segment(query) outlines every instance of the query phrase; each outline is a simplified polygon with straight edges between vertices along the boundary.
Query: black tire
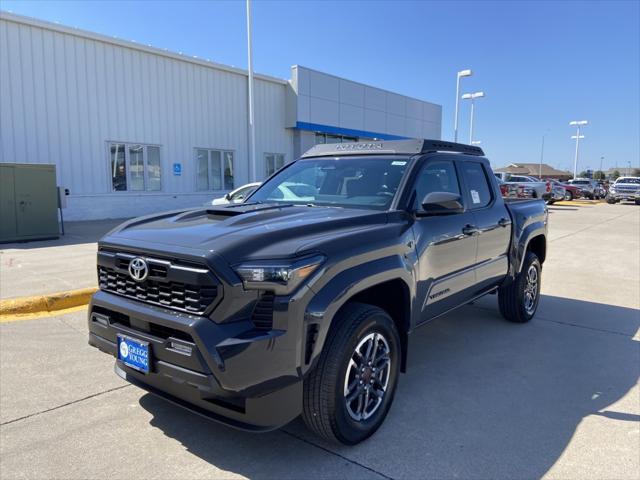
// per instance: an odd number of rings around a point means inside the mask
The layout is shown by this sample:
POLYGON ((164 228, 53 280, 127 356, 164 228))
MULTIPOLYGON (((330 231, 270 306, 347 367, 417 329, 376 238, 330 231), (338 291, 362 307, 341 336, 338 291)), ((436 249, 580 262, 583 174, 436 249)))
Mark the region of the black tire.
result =
POLYGON ((640 205, 640 201, 639 199, 635 199, 635 205, 640 205))
POLYGON ((573 194, 571 191, 567 190, 565 191, 564 200, 567 201, 572 201, 573 199, 573 194))
POLYGON ((536 312, 540 296, 541 274, 541 265, 537 256, 532 252, 527 252, 522 268, 512 283, 499 289, 498 295, 499 307, 501 313, 503 317, 512 322, 519 323, 525 323, 531 320, 536 312), (531 268, 535 269, 536 280, 535 289, 531 289, 530 285, 528 281, 529 272, 531 268), (535 292, 532 306, 529 305, 527 294, 527 288, 531 292, 535 292))
MULTIPOLYGON (((344 306, 334 321, 317 364, 305 380, 303 392, 303 418, 308 428, 328 441, 341 443, 347 445, 354 445, 370 437, 380 426, 386 417, 393 401, 399 374, 400 354, 401 345, 397 329, 391 317, 383 310, 377 307, 360 303, 351 303, 344 306), (361 370, 352 367, 351 360, 356 357, 356 347, 373 333, 383 335, 389 349, 388 356, 390 360, 387 373, 383 374, 383 368, 379 369, 378 374, 387 378, 386 389, 382 395, 382 399, 372 411, 370 417, 358 420, 354 419, 348 409, 345 393, 345 385, 348 380, 347 373, 361 370)), ((354 378, 354 391, 363 391, 362 381, 354 378)), ((373 374, 369 371, 369 377, 364 372, 360 378, 370 379, 373 374)), ((366 397, 375 403, 375 397, 366 397)), ((375 387, 371 385, 371 393, 375 387)), ((379 351, 376 343, 376 353, 379 351)))
POLYGON ((607 198, 607 200, 606 200, 608 204, 615 204, 616 202, 616 200, 612 198, 607 198))

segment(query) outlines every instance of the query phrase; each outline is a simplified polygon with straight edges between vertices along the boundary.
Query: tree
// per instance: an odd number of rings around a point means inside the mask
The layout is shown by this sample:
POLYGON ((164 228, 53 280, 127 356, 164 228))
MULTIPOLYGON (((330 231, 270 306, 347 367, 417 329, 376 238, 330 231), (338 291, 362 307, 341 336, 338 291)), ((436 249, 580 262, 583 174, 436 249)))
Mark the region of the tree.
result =
POLYGON ((593 173, 593 178, 597 180, 604 180, 605 178, 605 174, 603 171, 599 170, 598 170, 593 173))
POLYGON ((579 173, 578 177, 580 178, 584 178, 588 177, 588 173, 585 171, 583 171, 579 173))
POLYGON ((640 176, 640 169, 636 168, 634 169, 633 170, 633 176, 640 176))
POLYGON ((614 171, 611 176, 611 179, 614 180, 616 180, 619 176, 620 178, 620 174, 619 170, 614 170, 614 171))

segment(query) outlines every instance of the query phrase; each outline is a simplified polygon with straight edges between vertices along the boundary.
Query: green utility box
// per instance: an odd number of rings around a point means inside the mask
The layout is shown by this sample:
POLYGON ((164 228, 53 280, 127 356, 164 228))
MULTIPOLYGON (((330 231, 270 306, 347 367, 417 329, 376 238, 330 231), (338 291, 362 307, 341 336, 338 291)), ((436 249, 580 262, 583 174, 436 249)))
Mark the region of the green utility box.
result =
POLYGON ((56 186, 56 176, 55 165, 41 164, 25 164, 4 163, 0 165, 0 242, 5 242, 59 238, 58 211, 58 190, 56 186))

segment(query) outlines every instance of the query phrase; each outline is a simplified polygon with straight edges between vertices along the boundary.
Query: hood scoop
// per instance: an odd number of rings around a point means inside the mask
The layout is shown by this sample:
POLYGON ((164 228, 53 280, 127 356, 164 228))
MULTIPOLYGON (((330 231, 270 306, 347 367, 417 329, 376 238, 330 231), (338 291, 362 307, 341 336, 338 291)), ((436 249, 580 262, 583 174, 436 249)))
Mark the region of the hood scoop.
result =
POLYGON ((248 213, 252 213, 291 207, 295 204, 270 204, 248 203, 246 204, 240 204, 220 206, 220 207, 207 208, 206 212, 209 217, 218 218, 225 218, 232 217, 248 213))

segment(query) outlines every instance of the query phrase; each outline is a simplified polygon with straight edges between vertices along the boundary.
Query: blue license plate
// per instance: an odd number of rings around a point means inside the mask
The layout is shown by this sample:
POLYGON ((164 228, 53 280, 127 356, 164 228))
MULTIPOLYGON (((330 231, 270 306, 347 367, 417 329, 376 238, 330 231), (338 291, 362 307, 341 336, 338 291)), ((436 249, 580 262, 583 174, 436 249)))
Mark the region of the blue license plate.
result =
POLYGON ((125 365, 129 367, 145 373, 149 373, 149 346, 148 342, 141 341, 122 335, 117 335, 118 351, 118 359, 122 361, 125 365))

